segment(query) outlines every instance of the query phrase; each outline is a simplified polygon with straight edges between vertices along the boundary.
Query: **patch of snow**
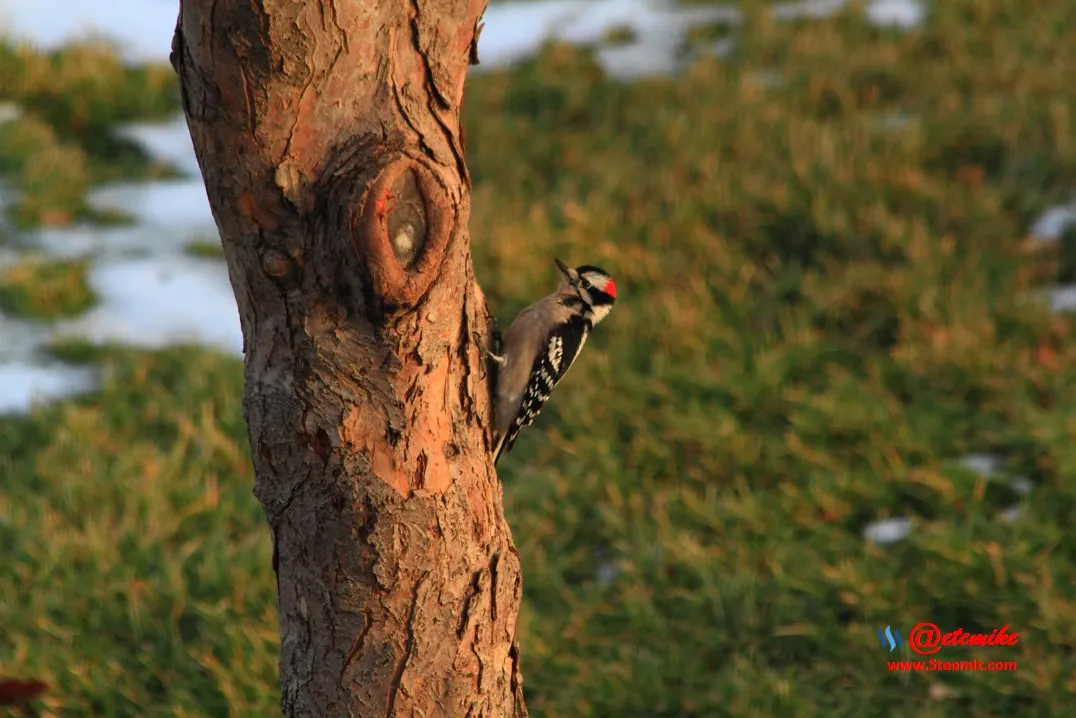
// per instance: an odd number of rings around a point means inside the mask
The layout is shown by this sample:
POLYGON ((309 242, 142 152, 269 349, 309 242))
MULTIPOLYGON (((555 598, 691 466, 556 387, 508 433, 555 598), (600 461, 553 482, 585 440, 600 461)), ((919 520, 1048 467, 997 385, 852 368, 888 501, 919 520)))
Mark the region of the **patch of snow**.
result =
MULTIPOLYGON (((743 18, 739 8, 731 4, 684 6, 658 0, 539 0, 541 1, 498 4, 487 8, 483 20, 486 24, 479 41, 479 56, 483 67, 499 67, 513 63, 537 52, 545 41, 554 40, 576 44, 599 45, 612 29, 630 29, 634 39, 626 44, 597 48, 596 57, 610 75, 619 78, 631 78, 673 72, 679 65, 679 56, 690 28, 707 24, 739 25, 743 18)), ((927 13, 921 0, 871 0, 866 7, 867 21, 880 26, 894 25, 908 29, 920 24, 927 13)), ((827 17, 845 9, 849 0, 802 0, 773 5, 771 12, 777 21, 827 17)), ((707 51, 720 56, 728 54, 734 46, 734 38, 724 38, 715 42, 707 51)))
POLYGON ((848 0, 801 0, 794 2, 784 2, 773 4, 772 13, 775 19, 782 20, 817 19, 828 17, 840 11, 848 4, 848 0))
POLYGON ((595 572, 594 581, 597 585, 604 587, 612 584, 620 574, 620 569, 617 563, 612 561, 609 561, 599 564, 595 572))
POLYGON ((884 545, 899 542, 910 534, 913 523, 911 519, 905 518, 893 518, 875 521, 870 523, 864 528, 863 537, 870 542, 884 545))
POLYGON ((1069 227, 1076 225, 1076 202, 1071 204, 1056 206, 1048 209, 1035 221, 1030 230, 1032 236, 1036 239, 1046 242, 1057 242, 1069 227))
POLYGON ((1004 470, 1004 458, 1000 454, 972 454, 961 457, 958 461, 959 465, 972 471, 987 479, 998 480, 1006 479, 1013 492, 1020 496, 1027 496, 1034 490, 1034 483, 1025 476, 1018 476, 1006 477, 1004 470))
POLYGON ((0 125, 15 121, 21 116, 22 110, 17 104, 9 102, 0 102, 0 125))
POLYGON ((223 262, 177 255, 163 262, 161 258, 145 258, 109 261, 92 268, 88 277, 90 285, 100 298, 100 302, 83 317, 59 323, 58 332, 63 336, 81 336, 98 343, 121 342, 148 348, 160 348, 180 342, 198 342, 238 355, 242 353, 242 339, 236 303, 223 262))
MULTIPOLYGON (((908 30, 920 25, 926 17, 926 9, 922 0, 869 0, 864 9, 868 22, 879 27, 893 26, 908 30)), ((784 2, 775 4, 772 9, 774 18, 780 20, 819 19, 831 16, 843 10, 850 4, 848 0, 800 0, 795 2, 784 2)))
POLYGON ((140 222, 151 227, 186 227, 193 232, 211 229, 215 234, 216 230, 204 184, 200 176, 186 179, 159 181, 145 183, 115 184, 92 191, 87 196, 88 204, 100 210, 118 210, 132 215, 140 222))
POLYGON ((1022 496, 1027 496, 1034 490, 1034 483, 1026 477, 1022 476, 1015 476, 1010 481, 1010 485, 1015 494, 1022 496))
POLYGON ((170 121, 162 123, 136 123, 123 126, 117 129, 118 134, 141 145, 151 157, 158 161, 170 164, 190 176, 200 177, 200 171, 185 117, 181 114, 170 121))
POLYGON ((1076 312, 1076 284, 1069 284, 1067 285, 1057 285, 1048 290, 1048 298, 1051 308, 1054 313, 1065 313, 1076 312))
POLYGON ((906 30, 912 29, 922 24, 926 15, 926 9, 923 3, 915 0, 875 0, 867 5, 865 10, 868 21, 873 24, 880 27, 891 26, 906 30))
POLYGON ((898 132, 910 128, 914 125, 916 118, 913 116, 903 112, 889 112, 878 115, 874 120, 875 126, 883 131, 898 132))
POLYGON ((39 228, 25 235, 25 244, 59 258, 71 258, 91 255, 108 256, 142 251, 152 254, 179 253, 193 240, 201 238, 216 240, 218 233, 184 119, 181 115, 169 122, 126 126, 121 132, 141 144, 153 158, 172 164, 191 175, 185 179, 109 185, 89 192, 86 200, 98 210, 117 210, 133 216, 136 224, 111 227, 82 225, 60 228, 39 228))
POLYGON ((0 335, 3 339, 0 343, 0 364, 9 362, 14 363, 27 359, 34 354, 38 347, 47 342, 51 334, 50 328, 46 325, 8 316, 0 311, 0 335))
POLYGON ((203 182, 200 177, 178 180, 165 180, 139 184, 114 184, 91 191, 86 200, 98 210, 118 210, 133 216, 136 224, 107 227, 84 225, 39 228, 26 234, 22 242, 53 257, 66 259, 89 256, 107 257, 140 252, 157 255, 164 253, 180 253, 194 239, 207 238, 215 241, 218 236, 203 182))
POLYGON ((1004 458, 996 454, 971 454, 960 458, 958 461, 959 465, 972 471, 985 478, 991 478, 997 476, 1002 472, 1004 464, 1004 458))
MULTIPOLYGON (((92 375, 80 367, 52 366, 40 349, 56 336, 80 336, 96 342, 122 342, 156 349, 177 342, 201 342, 234 354, 241 353, 242 343, 235 301, 223 262, 189 257, 182 252, 193 240, 218 236, 183 117, 165 124, 128 126, 123 133, 145 146, 150 155, 173 164, 192 175, 187 179, 111 185, 90 192, 88 202, 98 209, 118 210, 133 216, 136 224, 116 227, 77 226, 65 228, 41 228, 20 237, 20 244, 55 258, 90 258, 89 282, 101 301, 83 316, 50 326, 0 316, 0 407, 8 411, 26 410, 33 398, 57 398, 93 387, 92 375), (146 255, 132 260, 134 252, 146 255)), ((17 252, 9 259, 13 262, 20 258, 17 252)))
POLYGON ((598 47, 596 54, 598 60, 612 77, 629 78, 673 72, 679 65, 678 55, 691 28, 700 24, 720 23, 735 24, 741 22, 741 12, 732 5, 714 5, 683 7, 656 0, 544 0, 535 2, 505 3, 488 7, 483 18, 485 25, 480 38, 478 52, 482 64, 475 69, 503 67, 535 54, 546 41, 554 40, 580 45, 600 45, 612 30, 622 28, 631 30, 633 41, 620 45, 598 47))
POLYGON ((998 518, 1003 521, 1011 523, 1016 521, 1023 517, 1026 512, 1023 506, 1019 505, 1015 505, 1002 511, 998 514, 998 518))
POLYGON ((52 366, 42 366, 24 362, 0 363, 0 413, 21 413, 30 409, 35 402, 63 398, 92 390, 96 385, 97 378, 95 369, 87 367, 74 367, 62 365, 52 366))
POLYGON ((180 253, 194 240, 200 237, 215 240, 217 236, 215 227, 207 226, 200 231, 195 227, 148 227, 141 225, 110 227, 100 227, 78 225, 65 228, 41 228, 25 236, 24 243, 54 258, 62 259, 114 257, 130 256, 139 254, 156 256, 172 253, 180 253))
POLYGON ((0 245, 0 268, 10 267, 22 261, 24 257, 23 253, 15 249, 0 245))

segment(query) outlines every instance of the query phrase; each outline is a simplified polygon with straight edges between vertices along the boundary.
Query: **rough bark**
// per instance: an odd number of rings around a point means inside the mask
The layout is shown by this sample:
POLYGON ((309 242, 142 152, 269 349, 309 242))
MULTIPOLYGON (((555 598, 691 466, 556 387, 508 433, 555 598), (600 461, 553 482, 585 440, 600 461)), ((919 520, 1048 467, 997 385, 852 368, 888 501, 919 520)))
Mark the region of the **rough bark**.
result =
POLYGON ((485 300, 474 278, 467 229, 470 187, 459 120, 465 74, 486 0, 182 0, 171 58, 180 78, 185 111, 224 248, 242 323, 245 352, 245 408, 256 476, 255 493, 265 510, 273 538, 279 598, 282 704, 285 716, 505 716, 525 714, 515 634, 521 587, 519 559, 503 516, 500 488, 489 458, 490 387, 484 354, 490 328, 485 300))

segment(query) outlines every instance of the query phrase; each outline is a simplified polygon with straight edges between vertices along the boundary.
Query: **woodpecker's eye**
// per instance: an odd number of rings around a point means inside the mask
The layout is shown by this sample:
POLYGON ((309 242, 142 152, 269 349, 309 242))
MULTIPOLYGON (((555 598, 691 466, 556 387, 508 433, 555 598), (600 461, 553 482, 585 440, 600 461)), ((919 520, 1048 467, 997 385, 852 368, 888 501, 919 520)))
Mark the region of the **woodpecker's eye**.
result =
POLYGON ((580 283, 581 287, 584 289, 590 289, 592 286, 590 282, 585 278, 581 278, 580 283))

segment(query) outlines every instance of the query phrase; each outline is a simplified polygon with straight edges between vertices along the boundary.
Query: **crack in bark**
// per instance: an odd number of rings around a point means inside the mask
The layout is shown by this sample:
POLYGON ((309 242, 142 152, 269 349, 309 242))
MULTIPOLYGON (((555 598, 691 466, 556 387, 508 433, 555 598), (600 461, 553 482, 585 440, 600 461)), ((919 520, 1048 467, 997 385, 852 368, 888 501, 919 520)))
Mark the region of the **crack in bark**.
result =
POLYGON ((428 103, 428 108, 444 134, 453 153, 457 167, 457 171, 461 179, 469 189, 471 186, 471 181, 468 169, 459 144, 459 140, 456 136, 442 119, 439 112, 428 103))
MULTIPOLYGON (((291 126, 288 131, 288 140, 285 146, 282 156, 279 160, 281 164, 287 160, 291 154, 296 128, 302 119, 304 114, 302 110, 307 93, 316 79, 320 79, 319 73, 314 70, 314 68, 310 68, 310 73, 297 101, 293 120, 291 126)), ((283 194, 291 201, 290 193, 286 189, 283 194)), ((339 51, 336 57, 339 58, 339 51)), ((277 184, 281 184, 278 179, 277 184)))
POLYGON ((365 640, 372 627, 372 621, 368 611, 362 609, 361 614, 364 620, 364 627, 354 642, 348 654, 340 675, 340 681, 342 682, 345 675, 352 662, 357 656, 361 654, 364 647, 365 640))
MULTIPOLYGON (((323 80, 327 77, 331 76, 337 64, 344 55, 347 45, 347 39, 346 35, 336 22, 335 5, 331 0, 327 0, 332 8, 332 17, 334 25, 341 31, 341 43, 328 66, 319 71, 314 67, 310 67, 310 73, 299 96, 292 124, 288 131, 288 140, 280 160, 281 164, 291 156, 296 128, 305 116, 302 110, 308 92, 315 82, 323 80)), ((291 201, 290 192, 284 191, 285 196, 291 201)), ((322 5, 322 19, 324 24, 324 5, 322 5)))
MULTIPOLYGON (((422 50, 420 39, 420 28, 418 19, 420 15, 419 0, 411 0, 415 13, 411 23, 413 31, 412 35, 415 48, 421 59, 424 68, 426 84, 432 87, 433 91, 427 102, 427 108, 440 127, 452 151, 455 158, 460 178, 470 187, 470 178, 465 159, 461 154, 460 140, 443 119, 440 113, 440 109, 451 110, 453 106, 442 93, 432 69, 427 53, 422 50), (440 107, 435 107, 433 103, 433 97, 439 102, 440 107)), ((473 40, 472 48, 477 57, 476 45, 477 41, 477 35, 473 40)))
POLYGON ((445 109, 451 109, 452 105, 442 94, 432 70, 427 53, 421 48, 420 32, 421 32, 419 19, 422 15, 418 0, 411 0, 411 5, 414 12, 410 22, 412 30, 412 39, 415 50, 421 59, 425 74, 425 83, 433 89, 433 94, 445 109))
POLYGON ((409 128, 414 132, 418 139, 419 147, 426 155, 436 159, 436 154, 426 142, 424 136, 411 119, 403 102, 399 87, 395 81, 394 78, 390 77, 390 85, 392 86, 393 96, 396 104, 402 117, 409 128))
POLYGON ((416 467, 415 478, 413 484, 416 488, 421 490, 426 488, 426 474, 429 462, 428 454, 423 450, 416 458, 416 467))
POLYGON ((470 617, 471 604, 474 598, 480 591, 480 580, 484 569, 480 569, 472 573, 472 578, 465 596, 462 610, 456 633, 458 639, 462 640, 470 617))
POLYGON ((277 594, 279 597, 280 591, 279 555, 279 548, 274 529, 270 525, 270 530, 272 542, 272 567, 276 582, 277 594))
MULTIPOLYGON (((218 26, 217 19, 217 12, 219 5, 219 0, 213 0, 210 8, 208 24, 208 29, 211 34, 216 34, 218 26)), ((214 43, 209 42, 210 65, 216 65, 215 48, 214 43)), ((208 114, 207 108, 203 106, 203 113, 208 114)))
MULTIPOLYGON (((410 20, 412 44, 420 59, 424 72, 425 85, 433 90, 427 100, 427 109, 441 130, 453 154, 459 175, 467 187, 471 186, 469 172, 459 144, 459 140, 442 118, 439 109, 451 110, 452 106, 442 94, 432 70, 427 53, 421 49, 419 19, 421 11, 417 0, 410 0, 414 14, 410 20), (433 106, 435 97, 440 107, 433 106)), ((435 154, 426 142, 424 136, 410 119, 400 100, 399 89, 393 81, 394 94, 406 122, 416 133, 425 152, 432 157, 437 158, 435 154)))
POLYGON ((498 566, 501 552, 497 551, 492 557, 489 566, 491 577, 490 606, 492 620, 495 622, 497 618, 497 590, 498 566))
MULTIPOLYGON (((471 394, 471 378, 473 373, 468 358, 468 353, 472 340, 470 329, 470 309, 468 297, 465 293, 461 308, 460 327, 460 334, 458 341, 457 357, 461 364, 463 375, 459 384, 460 396, 460 409, 470 415, 474 413, 474 400, 471 394)), ((468 277, 468 281, 473 281, 473 277, 468 277)), ((480 362, 482 361, 480 352, 480 362)))
POLYGON ((287 495, 282 504, 271 511, 266 510, 267 518, 272 520, 274 523, 282 520, 299 494, 301 489, 307 482, 311 480, 313 473, 313 469, 308 469, 304 476, 297 480, 292 482, 288 489, 287 495))
POLYGON ((374 548, 373 544, 370 540, 376 529, 376 507, 371 496, 367 493, 362 496, 362 523, 356 529, 358 539, 368 547, 374 548))
POLYGON ((329 10, 329 14, 331 21, 340 34, 345 52, 350 53, 350 49, 348 35, 344 28, 339 24, 339 20, 336 8, 335 0, 323 0, 322 3, 324 17, 324 7, 328 6, 329 10))
POLYGON ((484 662, 478 648, 480 641, 479 632, 480 628, 480 624, 476 624, 474 628, 474 637, 471 644, 471 649, 478 662, 478 672, 476 678, 476 688, 481 694, 482 686, 482 680, 484 672, 484 662))
POLYGON ((243 87, 243 93, 245 98, 247 110, 248 130, 252 138, 256 136, 257 123, 255 109, 255 100, 252 88, 250 84, 245 63, 241 64, 239 68, 243 87))
POLYGON ((517 713, 523 718, 527 718, 529 714, 525 703, 522 685, 523 681, 520 665, 520 653, 518 641, 513 639, 512 645, 509 651, 509 655, 512 664, 511 673, 511 685, 517 713))
POLYGON ((390 687, 389 700, 385 718, 392 718, 397 695, 402 688, 402 679, 415 646, 414 622, 417 609, 418 597, 421 587, 430 573, 426 572, 416 582, 412 592, 411 603, 406 624, 407 633, 404 652, 395 669, 390 687))

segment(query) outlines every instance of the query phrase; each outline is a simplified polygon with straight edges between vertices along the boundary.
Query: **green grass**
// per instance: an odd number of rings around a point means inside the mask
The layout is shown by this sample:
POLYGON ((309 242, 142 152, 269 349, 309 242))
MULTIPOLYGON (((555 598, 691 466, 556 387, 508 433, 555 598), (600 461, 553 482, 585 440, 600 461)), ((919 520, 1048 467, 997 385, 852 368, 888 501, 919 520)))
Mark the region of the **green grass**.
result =
POLYGON ((165 118, 180 110, 172 68, 158 65, 134 67, 123 64, 108 45, 82 44, 45 54, 0 38, 0 102, 12 102, 22 110, 19 117, 0 125, 0 179, 7 180, 20 196, 8 212, 17 226, 63 225, 79 219, 100 222, 111 222, 110 216, 97 214, 85 204, 85 192, 91 184, 120 180, 149 179, 176 175, 175 169, 152 161, 139 146, 115 133, 116 123, 165 118))
POLYGON ((224 257, 223 248, 219 239, 207 239, 195 240, 184 247, 184 252, 190 256, 202 258, 217 259, 224 257))
POLYGON ((686 40, 688 46, 708 45, 734 34, 735 28, 731 26, 726 22, 716 22, 696 26, 691 28, 687 33, 686 40))
POLYGON ((87 283, 86 273, 88 266, 85 261, 55 262, 31 260, 0 269, 0 309, 11 315, 35 319, 52 319, 80 314, 92 306, 97 298, 87 283))
MULTIPOLYGON (((506 509, 524 562, 523 663, 528 704, 535 716, 1069 716, 1076 687, 1076 448, 1076 325, 1021 297, 1071 271, 1071 247, 1033 258, 1023 248, 1027 226, 1046 206, 1067 199, 1076 180, 1074 52, 1063 31, 1076 25, 1076 5, 1058 0, 1027 6, 1007 0, 956 0, 932 5, 929 25, 909 34, 876 30, 851 17, 779 26, 752 14, 728 62, 702 61, 680 77, 623 85, 605 80, 586 52, 553 46, 519 69, 471 77, 465 116, 474 186, 472 234, 477 275, 502 322, 557 280, 552 258, 602 265, 617 277, 621 298, 537 424, 502 462, 506 509), (1012 649, 947 650, 943 657, 1019 660, 1016 673, 889 674, 875 632, 889 623, 906 633, 919 620, 977 631, 1007 624, 1022 637, 1012 649), (997 514, 1020 500, 1001 480, 979 477, 954 461, 971 451, 1003 454, 1008 474, 1027 476, 1035 486, 1017 522, 1000 521, 997 514), (892 546, 865 545, 860 535, 867 522, 890 515, 914 518, 912 536, 892 546), (878 120, 898 112, 915 119, 905 130, 885 130, 878 120), (763 87, 755 78, 777 72, 783 82, 763 87)), ((65 359, 101 362, 107 379, 101 393, 0 423, 0 556, 0 663, 5 673, 43 678, 53 689, 41 706, 57 715, 269 715, 277 706, 275 601, 267 532, 255 499, 240 405, 240 362, 188 347, 155 354, 77 346, 57 350, 65 359)))
POLYGON ((612 46, 627 45, 633 43, 637 38, 636 32, 629 26, 616 26, 609 29, 603 37, 603 43, 612 46))
POLYGON ((5 674, 38 676, 52 687, 42 706, 57 715, 270 715, 277 704, 275 593, 263 517, 250 492, 250 469, 241 409, 242 370, 237 362, 194 349, 176 349, 153 356, 119 349, 95 353, 106 374, 104 391, 92 398, 37 410, 27 419, 7 419, 0 430, 0 549, 5 558, 0 573, 0 611, 6 626, 0 637, 0 664, 5 674))
POLYGON ((0 126, 0 174, 13 182, 19 193, 19 198, 7 211, 16 224, 24 227, 39 224, 66 224, 87 210, 84 196, 89 183, 89 176, 84 155, 77 147, 59 140, 50 126, 31 115, 26 115, 0 126))

